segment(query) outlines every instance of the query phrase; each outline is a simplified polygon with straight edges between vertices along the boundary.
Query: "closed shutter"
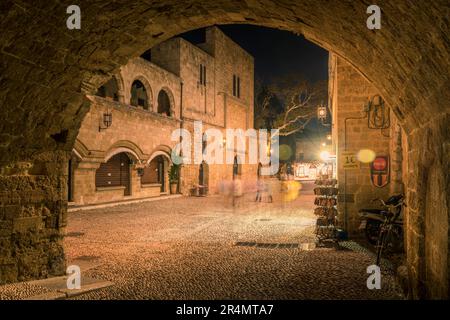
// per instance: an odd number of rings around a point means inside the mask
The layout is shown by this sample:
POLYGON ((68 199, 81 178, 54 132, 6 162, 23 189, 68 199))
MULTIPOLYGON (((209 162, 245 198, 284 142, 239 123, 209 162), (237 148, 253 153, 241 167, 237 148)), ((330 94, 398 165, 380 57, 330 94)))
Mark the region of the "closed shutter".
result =
POLYGON ((114 156, 105 163, 102 163, 96 172, 96 187, 103 187, 122 186, 126 187, 125 191, 125 195, 128 195, 130 191, 130 160, 126 154, 121 153, 114 156))

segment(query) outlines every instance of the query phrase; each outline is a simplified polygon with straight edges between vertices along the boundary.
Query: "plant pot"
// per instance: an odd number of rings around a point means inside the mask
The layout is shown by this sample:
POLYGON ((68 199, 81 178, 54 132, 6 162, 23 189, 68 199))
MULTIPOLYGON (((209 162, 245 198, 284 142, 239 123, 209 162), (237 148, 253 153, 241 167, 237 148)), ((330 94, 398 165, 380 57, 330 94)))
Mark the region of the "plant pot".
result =
POLYGON ((177 192, 177 183, 170 183, 170 193, 172 194, 176 194, 177 192))

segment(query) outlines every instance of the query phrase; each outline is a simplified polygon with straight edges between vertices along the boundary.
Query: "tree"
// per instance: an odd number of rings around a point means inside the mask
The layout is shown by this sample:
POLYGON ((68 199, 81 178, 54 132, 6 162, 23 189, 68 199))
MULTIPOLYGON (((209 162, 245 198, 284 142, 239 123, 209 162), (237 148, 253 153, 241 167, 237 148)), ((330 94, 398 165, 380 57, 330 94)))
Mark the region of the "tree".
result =
POLYGON ((279 79, 275 79, 271 85, 261 86, 255 105, 255 127, 258 128, 264 126, 269 129, 274 128, 279 129, 280 136, 289 136, 295 133, 303 131, 308 124, 316 115, 317 105, 322 102, 325 102, 327 98, 327 86, 326 81, 320 81, 313 83, 307 81, 295 75, 290 75, 279 79))
POLYGON ((258 81, 257 80, 256 85, 255 105, 254 120, 254 125, 256 129, 270 129, 274 128, 274 124, 278 116, 283 110, 282 104, 274 93, 272 92, 270 87, 258 81))

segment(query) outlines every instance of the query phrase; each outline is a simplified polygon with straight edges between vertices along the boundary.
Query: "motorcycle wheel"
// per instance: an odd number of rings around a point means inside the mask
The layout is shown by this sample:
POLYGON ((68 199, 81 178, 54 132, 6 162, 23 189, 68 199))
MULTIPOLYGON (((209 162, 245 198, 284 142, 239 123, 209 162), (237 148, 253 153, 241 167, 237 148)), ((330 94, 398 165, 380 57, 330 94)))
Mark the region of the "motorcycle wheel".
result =
POLYGON ((387 231, 386 230, 382 230, 381 229, 379 238, 377 242, 377 250, 376 265, 379 266, 380 266, 381 258, 386 242, 386 236, 387 231))
POLYGON ((375 245, 377 244, 380 233, 380 228, 381 222, 374 220, 367 220, 367 222, 365 230, 365 234, 368 241, 371 245, 375 245))

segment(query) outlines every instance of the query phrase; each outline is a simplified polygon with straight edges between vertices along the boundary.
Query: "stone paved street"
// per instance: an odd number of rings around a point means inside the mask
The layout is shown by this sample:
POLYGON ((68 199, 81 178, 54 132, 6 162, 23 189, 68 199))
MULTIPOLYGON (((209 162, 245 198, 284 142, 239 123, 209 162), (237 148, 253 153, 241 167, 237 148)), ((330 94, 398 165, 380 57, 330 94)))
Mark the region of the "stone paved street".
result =
POLYGON ((383 274, 381 290, 368 290, 366 286, 366 266, 373 264, 374 258, 368 253, 330 248, 313 248, 314 234, 313 195, 303 193, 297 200, 284 204, 276 194, 273 204, 252 202, 253 194, 243 198, 238 209, 234 210, 226 199, 216 196, 205 198, 179 198, 79 212, 70 213, 65 244, 68 261, 87 261, 98 266, 86 271, 86 276, 113 281, 114 286, 80 296, 76 299, 400 299, 399 288, 391 275, 383 274), (263 244, 294 244, 299 247, 281 248, 263 244), (259 246, 239 246, 236 242, 257 242, 259 246))

